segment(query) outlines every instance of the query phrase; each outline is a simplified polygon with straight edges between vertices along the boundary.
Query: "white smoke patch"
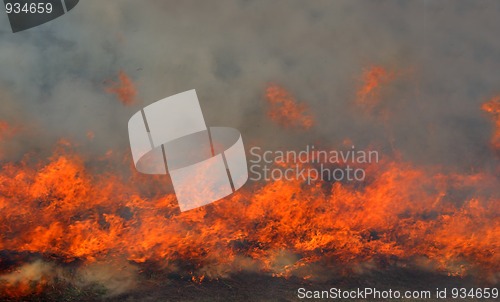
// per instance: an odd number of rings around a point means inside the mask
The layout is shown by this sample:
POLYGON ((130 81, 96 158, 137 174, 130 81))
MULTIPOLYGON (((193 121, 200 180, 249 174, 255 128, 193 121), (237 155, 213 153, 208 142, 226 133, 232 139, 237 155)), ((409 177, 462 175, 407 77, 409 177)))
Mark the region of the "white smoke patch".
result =
MULTIPOLYGON (((210 262, 205 264, 196 271, 196 277, 203 276, 206 280, 225 279, 229 279, 242 272, 247 273, 251 273, 266 274, 270 276, 287 278, 294 277, 306 280, 325 281, 333 277, 339 276, 342 272, 317 262, 311 262, 310 259, 302 258, 297 254, 289 250, 279 249, 281 250, 270 250, 264 260, 236 254, 229 262, 223 263, 216 261, 210 262)), ((355 274, 362 274, 377 268, 373 263, 356 263, 351 266, 343 264, 342 268, 350 267, 355 274)), ((172 266, 168 268, 172 271, 172 266)))
POLYGON ((239 272, 256 273, 262 273, 263 265, 259 260, 251 258, 246 256, 240 255, 235 255, 231 262, 225 263, 221 263, 214 258, 214 261, 204 265, 197 270, 196 275, 203 276, 209 280, 212 280, 222 278, 231 278, 232 275, 239 272))
POLYGON ((84 265, 75 269, 69 266, 60 265, 50 262, 39 260, 21 265, 10 272, 0 276, 0 293, 3 288, 12 291, 20 291, 19 296, 28 295, 38 290, 42 290, 48 287, 55 287, 61 284, 66 288, 76 288, 82 290, 88 290, 95 287, 102 288, 104 297, 112 297, 135 290, 138 278, 138 268, 125 261, 114 260, 107 262, 97 262, 84 265))
POLYGON ((116 296, 130 291, 136 288, 138 275, 138 268, 125 261, 121 261, 113 260, 115 261, 102 263, 103 262, 98 262, 86 265, 78 269, 74 282, 77 286, 84 287, 93 284, 97 284, 104 287, 106 290, 106 296, 116 296))
POLYGON ((14 287, 24 284, 48 282, 49 283, 53 281, 55 277, 60 276, 62 271, 54 266, 54 264, 46 262, 39 260, 30 263, 24 264, 13 271, 9 273, 0 276, 0 283, 5 282, 14 287))

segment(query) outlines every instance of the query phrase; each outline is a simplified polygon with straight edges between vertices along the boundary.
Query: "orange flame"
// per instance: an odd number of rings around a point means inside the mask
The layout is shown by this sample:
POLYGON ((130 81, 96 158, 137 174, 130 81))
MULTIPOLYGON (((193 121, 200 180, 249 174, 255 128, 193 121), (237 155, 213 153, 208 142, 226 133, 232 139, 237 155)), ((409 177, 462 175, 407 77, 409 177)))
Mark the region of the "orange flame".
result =
POLYGON ((133 82, 128 75, 124 71, 120 71, 118 75, 118 82, 111 82, 109 87, 105 89, 107 93, 115 94, 120 102, 126 106, 134 104, 136 102, 137 90, 133 82))
MULTIPOLYGON (((372 269, 382 269, 388 265, 417 267, 423 266, 452 275, 468 275, 496 281, 500 270, 500 222, 498 218, 500 204, 498 177, 487 170, 466 174, 430 166, 420 167, 395 159, 386 159, 368 166, 365 173, 371 176, 362 184, 317 182, 307 186, 302 180, 280 180, 247 186, 226 199, 195 210, 180 213, 174 194, 164 191, 166 179, 162 176, 140 175, 132 170, 127 173, 114 167, 108 156, 91 165, 73 151, 63 151, 69 144, 61 141, 65 148, 58 148, 50 159, 33 165, 29 156, 19 163, 3 163, 0 169, 0 250, 39 254, 69 262, 77 260, 90 263, 123 256, 135 263, 153 262, 166 270, 181 270, 194 282, 228 276, 243 270, 257 271, 279 277, 295 276, 311 280, 327 273, 345 275, 372 269)), ((11 269, 0 280, 0 293, 11 296, 23 296, 30 292, 38 292, 47 283, 48 277, 38 276, 32 280, 33 287, 26 287, 11 269)), ((281 94, 281 88, 273 86, 270 94, 289 99, 281 94)))
POLYGON ((394 71, 389 71, 385 68, 381 66, 373 65, 363 71, 361 78, 360 86, 357 91, 356 104, 368 112, 372 112, 381 102, 381 92, 383 87, 395 79, 396 75, 394 71))
POLYGON ((283 88, 276 85, 270 85, 266 90, 266 99, 269 105, 268 114, 272 121, 284 127, 289 127, 305 129, 306 130, 311 128, 314 123, 313 117, 309 114, 306 106, 302 104, 298 104, 292 95, 283 88))
POLYGON ((193 263, 195 272, 191 278, 196 282, 252 267, 261 271, 284 277, 294 274, 310 279, 322 273, 307 268, 314 263, 329 267, 335 262, 339 274, 355 271, 357 266, 372 262, 376 268, 389 261, 407 263, 416 258, 423 258, 437 269, 452 274, 480 272, 482 276, 490 276, 500 269, 500 221, 496 219, 500 205, 498 196, 480 193, 497 191, 498 181, 494 176, 484 173, 468 175, 448 173, 432 168, 418 168, 403 162, 383 162, 368 169, 373 179, 362 188, 338 182, 327 189, 321 184, 306 186, 300 181, 274 181, 257 188, 239 191, 228 199, 196 210, 180 213, 177 208, 174 194, 160 194, 162 182, 152 180, 156 185, 149 189, 141 188, 143 178, 135 174, 129 181, 111 173, 92 174, 78 155, 56 153, 51 161, 32 168, 26 163, 3 165, 0 174, 0 249, 54 255, 68 261, 79 259, 90 262, 122 254, 134 262, 156 261, 167 269, 185 261, 193 263), (464 191, 477 192, 472 196, 459 196, 464 191))
POLYGON ((490 114, 491 120, 492 120, 494 124, 494 128, 493 133, 491 140, 491 144, 495 150, 496 150, 500 151, 500 96, 495 96, 497 97, 494 97, 490 100, 482 105, 482 110, 490 114))

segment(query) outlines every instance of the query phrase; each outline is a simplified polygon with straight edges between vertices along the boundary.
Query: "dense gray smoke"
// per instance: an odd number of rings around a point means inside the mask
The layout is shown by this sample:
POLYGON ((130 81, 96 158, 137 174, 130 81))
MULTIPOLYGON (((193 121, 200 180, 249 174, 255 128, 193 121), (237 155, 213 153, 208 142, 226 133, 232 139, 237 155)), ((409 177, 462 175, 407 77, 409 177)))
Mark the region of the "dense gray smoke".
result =
POLYGON ((14 147, 18 154, 33 148, 48 152, 56 139, 63 137, 77 142, 96 156, 108 150, 128 150, 127 120, 139 108, 167 96, 193 88, 197 90, 208 124, 235 127, 241 130, 247 143, 277 147, 303 147, 307 142, 335 145, 348 138, 361 147, 376 143, 381 151, 400 150, 407 160, 465 166, 486 165, 491 158, 488 149, 491 126, 479 109, 481 103, 499 92, 500 48, 500 3, 496 1, 420 1, 408 2, 386 1, 153 1, 112 1, 84 0, 70 13, 41 26, 15 34, 11 33, 6 14, 0 14, 0 103, 0 119, 27 127, 37 134, 14 147), (402 75, 382 94, 391 118, 383 122, 361 116, 352 106, 363 70, 377 64, 402 75), (298 133, 278 127, 266 118, 265 88, 270 83, 281 85, 309 108, 317 124, 312 130, 298 133), (123 106, 114 95, 106 92, 106 87, 117 78, 119 71, 124 71, 134 82, 138 91, 137 102, 131 106, 123 106), (86 137, 90 130, 96 135, 92 141, 86 137))

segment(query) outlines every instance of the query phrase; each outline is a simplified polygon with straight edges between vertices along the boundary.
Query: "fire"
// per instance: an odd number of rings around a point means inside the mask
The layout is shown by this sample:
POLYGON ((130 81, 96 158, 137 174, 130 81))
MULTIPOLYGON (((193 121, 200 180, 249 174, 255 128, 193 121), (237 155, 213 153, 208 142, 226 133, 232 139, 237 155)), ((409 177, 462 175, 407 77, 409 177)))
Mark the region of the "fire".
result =
POLYGON ((311 128, 314 123, 313 117, 309 114, 306 106, 302 104, 298 104, 294 97, 282 87, 273 84, 267 87, 265 95, 267 101, 269 105, 268 114, 272 121, 284 127, 288 127, 304 129, 306 130, 311 128))
MULTIPOLYGON (((61 140, 50 159, 37 161, 30 152, 20 162, 0 162, 0 251, 32 255, 62 263, 81 263, 87 265, 123 257, 137 266, 153 263, 167 271, 178 272, 195 282, 224 277, 243 271, 255 271, 283 278, 294 276, 310 280, 318 279, 325 275, 349 275, 391 266, 424 267, 446 274, 463 276, 470 275, 492 282, 498 282, 500 267, 500 222, 498 218, 500 203, 498 176, 486 171, 463 173, 440 167, 415 165, 387 155, 378 163, 370 164, 366 172, 370 177, 362 185, 345 182, 317 182, 307 185, 301 180, 277 180, 264 183, 249 184, 226 199, 201 208, 181 213, 174 195, 164 190, 167 177, 137 174, 128 155, 123 158, 129 169, 116 168, 116 151, 90 163, 67 140, 61 140)), ((5 264, 0 260, 3 268, 0 277, 0 294, 17 297, 38 292, 50 284, 51 276, 46 265, 28 263, 20 268, 5 264), (43 268, 35 275, 34 268, 43 268)), ((274 107, 270 115, 284 125, 290 125, 289 118, 297 119, 302 128, 312 124, 312 120, 287 92, 277 86, 269 86, 266 95, 274 107)), ((482 107, 498 117, 498 98, 482 107)))
POLYGON ((493 133, 491 140, 491 144, 495 150, 499 150, 500 152, 500 96, 495 96, 497 97, 494 97, 490 100, 482 105, 482 110, 490 114, 490 117, 494 124, 494 128, 493 133))
MULTIPOLYGON (((436 269, 451 274, 478 274, 492 278, 500 268, 500 223, 497 218, 500 200, 495 193, 499 183, 495 176, 483 173, 465 175, 445 172, 433 167, 415 167, 405 162, 387 161, 370 168, 373 179, 361 189, 346 183, 304 185, 299 181, 275 181, 239 192, 225 200, 196 210, 179 213, 174 195, 161 193, 162 179, 155 179, 151 188, 141 188, 142 176, 134 174, 128 179, 122 178, 117 170, 93 174, 79 155, 59 148, 50 161, 32 167, 27 162, 3 164, 0 174, 0 202, 1 250, 35 253, 58 258, 65 262, 80 260, 89 263, 120 255, 137 264, 154 261, 166 269, 174 269, 180 265, 188 266, 193 281, 200 282, 205 278, 215 278, 251 268, 280 277, 295 275, 305 278, 318 278, 322 271, 311 269, 315 265, 328 268, 339 274, 353 273, 363 266, 383 267, 387 263, 409 264, 414 259, 422 258, 436 269), (469 196, 459 196, 462 191, 476 192, 469 196)), ((18 281, 10 283, 8 278, 2 278, 5 292, 21 286, 18 281)))
POLYGON ((356 104, 367 112, 372 112, 379 106, 382 99, 381 94, 383 88, 391 82, 395 80, 396 76, 396 72, 388 70, 382 66, 374 65, 363 71, 361 78, 360 85, 357 92, 356 104))
POLYGON ((124 71, 120 71, 118 75, 118 82, 111 82, 109 86, 105 89, 107 93, 115 94, 120 102, 126 106, 134 104, 136 102, 137 90, 134 83, 128 75, 124 71))

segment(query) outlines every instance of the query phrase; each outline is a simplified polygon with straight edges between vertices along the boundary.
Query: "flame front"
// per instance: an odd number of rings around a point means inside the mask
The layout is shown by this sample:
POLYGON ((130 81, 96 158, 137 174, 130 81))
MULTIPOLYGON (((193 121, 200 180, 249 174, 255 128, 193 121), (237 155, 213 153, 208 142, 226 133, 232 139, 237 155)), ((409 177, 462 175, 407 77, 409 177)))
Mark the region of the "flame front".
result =
MULTIPOLYGON (((3 165, 0 177, 0 225, 3 230, 0 243, 0 250, 55 255, 68 262, 79 259, 89 263, 123 254, 132 262, 155 261, 166 269, 187 264, 200 281, 203 276, 214 278, 251 268, 278 276, 320 277, 322 271, 314 268, 318 264, 342 274, 352 273, 364 266, 381 267, 386 263, 407 265, 416 259, 441 271, 460 275, 473 273, 484 278, 495 278, 500 268, 499 247, 500 224, 497 218, 500 201, 494 194, 498 181, 493 175, 482 173, 467 175, 447 173, 431 167, 419 168, 403 162, 387 161, 370 168, 373 178, 363 189, 340 183, 305 186, 299 181, 276 181, 238 192, 228 199, 196 210, 179 213, 174 195, 160 195, 139 187, 140 177, 136 175, 126 180, 110 171, 92 175, 79 155, 57 151, 51 160, 31 167, 27 162, 3 165), (474 192, 462 198, 460 192, 474 192)), ((4 292, 8 292, 13 283, 5 285, 4 292)))
MULTIPOLYGON (((463 173, 435 166, 419 166, 386 156, 384 160, 368 166, 367 173, 370 177, 362 185, 340 182, 317 182, 309 186, 298 180, 281 180, 249 185, 222 201, 191 211, 180 213, 175 196, 164 192, 166 177, 139 175, 130 164, 127 173, 107 156, 92 165, 63 140, 49 160, 37 161, 28 153, 23 161, 2 164, 0 171, 0 250, 34 254, 65 262, 82 261, 87 264, 121 256, 136 264, 152 262, 167 270, 188 272, 194 282, 226 276, 245 270, 257 271, 279 277, 295 276, 307 279, 321 278, 324 274, 344 275, 392 266, 424 267, 452 275, 470 275, 493 282, 498 282, 500 267, 500 236, 498 176, 486 171, 463 173)), ((20 296, 38 290, 47 283, 43 275, 32 279, 37 286, 28 288, 10 268, 0 279, 0 290, 3 295, 20 296)), ((289 110, 290 96, 277 86, 270 86, 266 96, 289 109, 283 110, 302 125, 310 125, 309 118, 302 115, 302 111, 289 110)), ((498 98, 482 107, 498 117, 498 98)), ((123 162, 131 162, 126 156, 123 162)))

